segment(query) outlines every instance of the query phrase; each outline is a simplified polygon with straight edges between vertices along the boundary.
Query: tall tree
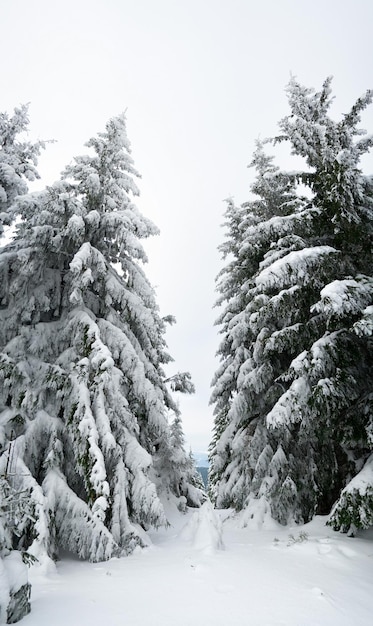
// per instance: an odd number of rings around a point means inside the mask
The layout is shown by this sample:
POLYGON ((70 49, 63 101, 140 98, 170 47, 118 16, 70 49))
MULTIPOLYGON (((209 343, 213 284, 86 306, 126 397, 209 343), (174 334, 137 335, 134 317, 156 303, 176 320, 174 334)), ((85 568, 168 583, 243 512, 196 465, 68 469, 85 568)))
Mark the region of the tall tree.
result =
MULTIPOLYGON (((254 381, 257 364, 261 376, 265 376, 265 367, 260 369, 259 354, 253 351, 257 328, 248 324, 248 318, 265 302, 259 291, 252 293, 255 283, 253 278, 264 258, 271 254, 272 232, 282 224, 284 229, 282 245, 299 245, 298 239, 290 237, 289 216, 300 207, 301 201, 296 195, 294 182, 281 175, 278 168, 273 163, 273 158, 265 154, 263 142, 258 142, 251 165, 255 170, 256 176, 251 188, 254 199, 237 208, 231 199, 226 212, 228 237, 220 248, 223 254, 229 261, 218 276, 217 288, 221 295, 217 303, 218 307, 224 305, 217 321, 222 327, 220 332, 224 336, 218 351, 222 363, 214 376, 211 402, 215 404, 215 417, 214 434, 210 449, 210 463, 209 481, 211 496, 219 506, 243 507, 250 489, 250 476, 252 471, 247 460, 246 429, 252 430, 259 412, 266 409, 258 407, 250 413, 250 407, 246 407, 245 397, 249 392, 246 378, 249 370, 253 371, 250 388, 252 408, 258 403, 263 408, 263 382, 254 381), (271 221, 269 216, 276 216, 271 221)), ((281 247, 277 254, 281 256, 281 247)))
MULTIPOLYGON (((14 524, 15 519, 24 521, 30 512, 25 494, 18 492, 12 485, 13 477, 9 476, 7 464, 2 469, 0 477, 0 568, 2 583, 2 590, 0 602, 0 621, 17 621, 30 611, 29 597, 30 593, 30 585, 22 580, 28 577, 22 570, 27 568, 22 562, 20 554, 13 550, 13 536, 22 534, 23 529, 21 522, 14 524), (15 571, 21 571, 20 586, 9 583, 8 573, 13 580, 15 571)), ((4 233, 4 226, 10 226, 17 215, 14 210, 14 201, 17 195, 27 193, 27 182, 39 178, 36 168, 39 154, 44 146, 43 142, 30 142, 25 137, 29 122, 27 104, 15 109, 12 117, 5 113, 0 113, 0 239, 4 233)), ((2 306, 0 301, 0 311, 2 306)))
POLYGON ((60 549, 67 549, 92 560, 102 560, 114 554, 130 552, 143 541, 137 527, 159 526, 168 523, 158 493, 166 479, 162 474, 162 453, 168 455, 171 447, 168 413, 178 410, 167 388, 163 365, 171 360, 167 353, 164 336, 166 321, 160 317, 153 290, 144 272, 145 253, 140 240, 158 232, 154 225, 141 214, 131 200, 139 192, 133 179, 136 175, 126 134, 125 116, 120 116, 109 121, 105 131, 87 143, 93 154, 77 158, 64 172, 61 181, 43 191, 18 198, 16 208, 22 218, 13 241, 1 251, 0 260, 2 299, 0 343, 2 446, 5 451, 0 461, 5 464, 12 444, 12 472, 21 486, 29 491, 34 510, 19 545, 31 545, 30 552, 46 551, 51 556, 57 556, 60 549))
POLYGON ((37 160, 41 150, 44 146, 44 142, 32 142, 25 140, 24 135, 28 128, 29 122, 27 105, 15 108, 13 117, 6 113, 0 113, 0 237, 3 231, 3 225, 9 225, 15 217, 9 210, 13 203, 16 196, 27 192, 27 180, 32 181, 40 177, 36 169, 37 160))
MULTIPOLYGON (((248 229, 241 218, 238 250, 232 263, 234 268, 245 267, 246 278, 238 282, 233 277, 227 305, 220 318, 224 339, 220 349, 223 364, 214 381, 213 401, 220 412, 220 402, 226 413, 225 424, 216 421, 217 436, 212 448, 213 482, 218 503, 243 508, 254 499, 263 498, 275 519, 281 522, 309 520, 315 513, 327 513, 345 486, 371 455, 372 409, 371 365, 373 357, 371 331, 372 273, 372 181, 359 170, 359 159, 372 145, 373 137, 363 137, 359 128, 360 114, 372 100, 371 92, 360 98, 339 123, 329 117, 331 98, 329 78, 319 93, 303 87, 295 80, 290 81, 288 91, 291 113, 280 122, 281 135, 275 141, 288 141, 294 154, 306 158, 307 170, 290 174, 274 173, 274 180, 306 184, 312 199, 300 198, 286 215, 281 212, 281 197, 265 212, 257 212, 255 201, 246 205, 248 214, 253 211, 259 217, 248 229), (226 402, 223 396, 224 373, 238 351, 244 355, 234 368, 230 395, 226 402)), ((343 531, 363 523, 363 515, 343 524, 343 531)), ((263 201, 262 188, 255 183, 254 187, 263 201)), ((223 297, 226 283, 217 284, 223 297)), ((342 527, 333 516, 335 528, 342 527)), ((234 275, 228 268, 228 280, 234 275)))

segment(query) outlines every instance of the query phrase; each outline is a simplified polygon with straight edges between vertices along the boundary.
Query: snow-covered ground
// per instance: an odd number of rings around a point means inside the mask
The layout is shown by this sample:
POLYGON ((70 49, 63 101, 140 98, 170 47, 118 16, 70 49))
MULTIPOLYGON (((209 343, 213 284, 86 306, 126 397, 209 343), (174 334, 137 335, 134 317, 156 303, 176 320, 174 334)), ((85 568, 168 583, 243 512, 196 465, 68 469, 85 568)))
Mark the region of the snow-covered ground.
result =
POLYGON ((352 539, 325 527, 325 518, 317 518, 304 527, 283 528, 272 522, 266 522, 262 528, 240 528, 240 520, 229 518, 227 511, 214 512, 208 503, 201 509, 173 519, 173 525, 167 530, 151 533, 152 545, 126 558, 94 564, 66 558, 58 563, 55 571, 43 572, 43 568, 34 567, 30 574, 32 585, 32 613, 21 621, 22 626, 157 626, 239 626, 367 626, 373 621, 373 531, 367 531, 352 539))

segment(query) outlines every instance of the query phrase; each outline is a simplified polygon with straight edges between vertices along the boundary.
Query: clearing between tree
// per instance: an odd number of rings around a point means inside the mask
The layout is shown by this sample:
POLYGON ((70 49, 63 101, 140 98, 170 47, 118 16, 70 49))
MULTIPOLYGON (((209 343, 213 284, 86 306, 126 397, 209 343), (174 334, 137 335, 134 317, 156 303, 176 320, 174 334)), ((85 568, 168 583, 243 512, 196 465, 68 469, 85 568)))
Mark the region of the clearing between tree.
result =
POLYGON ((84 623, 94 626, 189 626, 198 624, 220 626, 250 624, 254 626, 365 626, 370 623, 373 607, 373 534, 371 530, 361 532, 354 539, 335 532, 325 525, 326 517, 317 517, 305 526, 283 527, 263 515, 261 529, 253 527, 254 521, 230 516, 230 511, 214 511, 208 502, 198 511, 189 510, 186 515, 173 515, 171 528, 150 533, 152 542, 148 548, 135 550, 134 554, 126 558, 114 558, 102 563, 90 563, 66 557, 49 570, 46 563, 31 569, 32 595, 32 612, 21 622, 26 626, 77 626, 84 623))

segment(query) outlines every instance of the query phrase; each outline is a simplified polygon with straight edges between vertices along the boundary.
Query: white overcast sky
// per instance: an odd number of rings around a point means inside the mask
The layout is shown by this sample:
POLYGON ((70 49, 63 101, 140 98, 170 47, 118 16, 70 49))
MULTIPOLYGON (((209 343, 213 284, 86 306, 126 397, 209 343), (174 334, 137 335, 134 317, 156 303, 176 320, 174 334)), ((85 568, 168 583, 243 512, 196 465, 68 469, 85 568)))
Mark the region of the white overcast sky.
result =
MULTIPOLYGON (((238 203, 247 200, 252 175, 248 167, 256 138, 276 134, 278 120, 289 112, 284 89, 292 73, 305 85, 319 89, 327 75, 334 75, 335 116, 347 111, 357 97, 373 86, 373 0, 63 0, 0 0, 0 110, 9 112, 20 103, 30 102, 31 136, 55 140, 38 164, 43 184, 53 182, 72 157, 84 153, 83 143, 103 129, 107 120, 126 109, 128 134, 136 167, 141 172, 139 208, 158 225, 162 233, 146 247, 149 255, 148 276, 156 287, 162 315, 175 314, 178 323, 168 333, 168 349, 175 360, 174 371, 190 370, 196 386, 196 395, 180 399, 187 442, 195 450, 206 450, 211 437, 212 408, 208 406, 210 382, 217 366, 214 356, 219 342, 213 323, 216 318, 214 280, 222 265, 217 249, 225 234, 222 228, 225 197, 234 196, 238 203)), ((373 133, 373 106, 363 119, 363 126, 373 133)), ((373 160, 366 160, 367 173, 373 173, 373 160)))

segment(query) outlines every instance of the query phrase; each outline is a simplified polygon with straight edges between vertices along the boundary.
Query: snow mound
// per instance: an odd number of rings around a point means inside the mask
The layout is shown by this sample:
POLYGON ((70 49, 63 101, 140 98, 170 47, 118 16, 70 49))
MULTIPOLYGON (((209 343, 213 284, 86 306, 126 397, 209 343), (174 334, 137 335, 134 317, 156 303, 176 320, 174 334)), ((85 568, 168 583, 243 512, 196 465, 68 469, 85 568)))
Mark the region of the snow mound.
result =
POLYGON ((27 614, 30 610, 29 598, 30 588, 28 584, 28 572, 27 567, 23 562, 21 553, 13 549, 7 556, 0 558, 0 623, 12 623, 17 621, 27 614), (24 592, 22 594, 22 587, 24 592))
POLYGON ((233 518, 229 518, 233 526, 237 528, 247 528, 251 530, 274 530, 278 529, 280 525, 272 518, 270 506, 266 498, 264 496, 258 499, 253 498, 249 501, 248 505, 241 511, 233 516, 233 518))
POLYGON ((219 516, 208 499, 194 514, 186 525, 182 529, 180 536, 183 540, 191 542, 194 549, 201 550, 206 554, 214 553, 215 551, 224 549, 222 524, 219 516))
POLYGON ((20 588, 28 583, 28 572, 27 568, 23 562, 21 553, 13 549, 8 556, 4 557, 3 562, 8 581, 9 588, 10 592, 17 592, 20 588))

